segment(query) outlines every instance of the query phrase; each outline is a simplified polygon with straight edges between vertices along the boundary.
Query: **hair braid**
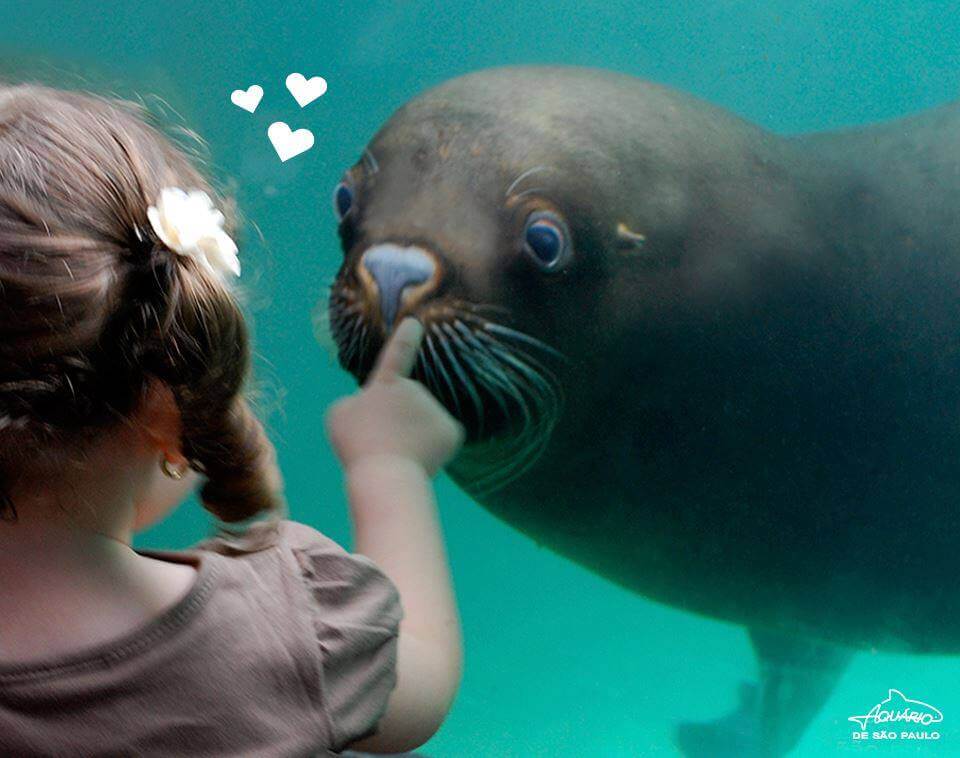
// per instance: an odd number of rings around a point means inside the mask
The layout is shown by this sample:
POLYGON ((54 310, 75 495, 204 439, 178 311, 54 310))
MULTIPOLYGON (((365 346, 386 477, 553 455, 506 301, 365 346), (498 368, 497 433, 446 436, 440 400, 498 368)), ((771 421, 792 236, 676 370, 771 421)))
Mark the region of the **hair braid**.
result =
POLYGON ((16 509, 8 494, 14 480, 55 469, 86 440, 135 411, 153 377, 170 386, 181 414, 182 446, 190 464, 209 478, 200 492, 205 507, 224 522, 235 523, 263 514, 278 516, 284 509, 269 440, 242 393, 250 367, 249 333, 235 294, 217 275, 167 249, 153 232, 146 211, 166 186, 213 191, 185 156, 143 119, 135 107, 87 95, 27 86, 0 89, 0 519, 16 518, 16 509))

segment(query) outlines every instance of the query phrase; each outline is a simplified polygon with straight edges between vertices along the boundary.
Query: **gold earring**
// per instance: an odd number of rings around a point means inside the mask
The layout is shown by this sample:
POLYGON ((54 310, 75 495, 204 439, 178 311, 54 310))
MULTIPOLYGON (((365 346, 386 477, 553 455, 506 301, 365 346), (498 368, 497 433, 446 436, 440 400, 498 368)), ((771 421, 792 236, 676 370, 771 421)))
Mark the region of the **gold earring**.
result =
POLYGON ((161 461, 161 469, 164 474, 171 479, 179 481, 183 479, 185 473, 185 469, 178 468, 174 468, 168 459, 164 457, 161 461))

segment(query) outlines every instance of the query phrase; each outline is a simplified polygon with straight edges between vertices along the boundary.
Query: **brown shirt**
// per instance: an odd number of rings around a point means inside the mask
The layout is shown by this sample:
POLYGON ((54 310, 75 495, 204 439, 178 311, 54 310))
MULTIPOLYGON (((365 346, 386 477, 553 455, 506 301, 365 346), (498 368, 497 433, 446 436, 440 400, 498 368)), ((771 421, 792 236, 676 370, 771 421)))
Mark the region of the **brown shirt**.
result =
POLYGON ((348 553, 321 533, 296 522, 282 521, 274 546, 252 553, 236 553, 221 540, 213 539, 182 552, 140 550, 143 555, 197 566, 196 584, 178 603, 140 629, 109 644, 43 662, 0 665, 0 756, 293 756, 330 755, 374 730, 396 681, 396 639, 402 613, 397 589, 369 558, 348 553))

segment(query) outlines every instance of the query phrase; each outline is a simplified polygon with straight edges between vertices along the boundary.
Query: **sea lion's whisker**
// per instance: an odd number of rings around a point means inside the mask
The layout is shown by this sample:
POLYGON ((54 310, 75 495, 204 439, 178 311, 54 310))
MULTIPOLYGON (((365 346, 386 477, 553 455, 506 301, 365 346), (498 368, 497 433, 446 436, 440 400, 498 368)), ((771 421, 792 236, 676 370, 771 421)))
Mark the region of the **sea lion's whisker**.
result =
POLYGON ((550 167, 543 165, 538 165, 524 171, 511 183, 505 193, 504 197, 509 197, 520 183, 525 179, 535 173, 544 170, 548 170, 550 167))
MULTIPOLYGON (((561 383, 553 367, 545 363, 537 356, 513 344, 507 344, 489 334, 484 333, 478 336, 486 342, 496 346, 514 356, 520 358, 547 381, 559 387, 561 383)), ((551 359, 555 357, 553 353, 547 353, 551 359)))
POLYGON ((517 347, 507 344, 493 336, 495 334, 504 339, 519 342, 528 348, 533 348, 546 354, 552 359, 565 363, 567 359, 562 353, 541 340, 501 324, 485 318, 479 318, 466 311, 458 311, 456 318, 476 326, 471 332, 476 334, 485 341, 489 341, 499 345, 505 350, 523 355, 534 368, 542 373, 552 381, 559 382, 553 370, 535 357, 524 351, 520 351, 517 347))
POLYGON ((487 318, 479 315, 476 315, 468 310, 458 309, 455 313, 455 317, 461 319, 477 329, 483 329, 491 320, 487 318))
MULTIPOLYGON (((557 375, 551 367, 562 354, 544 342, 504 324, 512 319, 510 307, 457 300, 445 303, 435 320, 425 320, 426 334, 415 361, 413 376, 424 384, 470 431, 471 443, 466 446, 457 465, 472 493, 488 492, 501 488, 528 469, 541 455, 558 420, 562 401, 557 375)), ((368 320, 364 302, 349 286, 332 286, 326 311, 322 314, 339 347, 339 363, 358 376, 367 370, 376 329, 368 320)))
POLYGON ((483 422, 483 403, 470 377, 463 369, 454 352, 450 347, 449 342, 437 326, 433 325, 431 330, 438 338, 438 342, 449 360, 451 367, 457 375, 462 385, 469 395, 474 405, 477 414, 478 436, 482 436, 483 422))
POLYGON ((352 336, 350 342, 350 355, 349 357, 350 365, 360 365, 358 359, 360 345, 359 338, 359 330, 355 328, 351 332, 352 336))
POLYGON ((362 365, 361 351, 366 349, 364 341, 367 327, 364 319, 359 314, 353 318, 350 334, 353 355, 351 361, 356 360, 358 365, 362 365))
POLYGON ((485 327, 489 331, 502 336, 520 341, 544 351, 561 361, 566 362, 567 358, 559 351, 538 339, 517 330, 492 322, 488 322, 485 327))
POLYGON ((362 312, 362 308, 360 304, 354 300, 348 299, 338 292, 332 294, 329 302, 328 311, 332 312, 354 314, 362 312))
POLYGON ((512 370, 518 373, 524 379, 524 383, 530 394, 539 400, 538 405, 542 407, 543 413, 540 417, 541 422, 550 425, 554 423, 554 416, 560 408, 559 395, 554 385, 543 378, 523 360, 513 353, 493 349, 500 360, 508 364, 512 370))
MULTIPOLYGON (((465 323, 458 319, 453 325, 470 349, 470 355, 480 370, 478 374, 485 388, 494 396, 505 390, 522 417, 507 442, 503 441, 493 448, 485 448, 480 456, 488 462, 479 469, 471 467, 469 459, 462 460, 462 471, 469 472, 469 488, 473 493, 490 492, 502 487, 528 469, 540 457, 548 442, 553 428, 558 420, 561 403, 555 386, 550 381, 536 380, 529 367, 519 358, 510 359, 506 355, 515 348, 483 342, 465 323)), ((493 341, 491 335, 482 335, 493 341)))
POLYGON ((340 312, 345 315, 350 316, 358 316, 363 313, 363 309, 357 306, 353 305, 348 305, 344 306, 338 306, 340 312))
POLYGON ((508 355, 517 360, 521 360, 524 368, 521 373, 527 383, 532 382, 540 389, 533 394, 556 395, 559 387, 560 383, 555 373, 535 357, 514 347, 509 347, 492 336, 488 331, 505 331, 508 336, 519 335, 527 338, 522 341, 524 345, 531 345, 548 352, 551 356, 555 355, 563 358, 562 354, 536 339, 510 329, 488 322, 485 327, 499 327, 485 332, 474 332, 461 323, 457 322, 461 332, 465 337, 469 334, 473 341, 484 346, 496 346, 498 356, 501 350, 504 355, 508 355))
POLYGON ((364 321, 358 313, 353 316, 352 322, 351 335, 358 334, 364 325, 364 321))
MULTIPOLYGON (((490 320, 476 314, 483 307, 467 303, 457 303, 457 311, 453 320, 431 325, 430 333, 436 337, 447 360, 438 359, 442 365, 448 364, 465 391, 480 390, 494 403, 505 421, 515 420, 506 434, 499 436, 495 444, 487 444, 481 437, 474 446, 468 445, 453 465, 463 486, 476 496, 496 491, 519 476, 537 461, 548 443, 561 406, 554 373, 519 347, 530 348, 528 342, 512 339, 507 344, 485 330, 490 320), (543 370, 545 376, 538 376, 536 366, 543 370)), ((478 424, 483 420, 482 398, 478 407, 478 424)))
POLYGON ((334 290, 331 290, 330 297, 335 300, 341 302, 349 302, 349 293, 341 287, 334 290))
POLYGON ((330 324, 332 333, 342 353, 343 349, 343 344, 347 330, 346 317, 342 315, 331 316, 331 320, 330 324))
POLYGON ((417 365, 424 382, 427 386, 435 395, 440 396, 442 389, 439 385, 429 357, 423 349, 418 352, 417 361, 417 365))
POLYGON ((331 291, 331 296, 340 298, 352 302, 358 299, 357 293, 349 285, 342 283, 337 286, 337 289, 331 291))
POLYGON ((342 308, 350 312, 358 312, 362 310, 362 306, 358 302, 344 298, 335 298, 331 300, 333 306, 342 308))
POLYGON ((534 187, 515 194, 514 193, 513 198, 519 198, 523 197, 527 195, 545 191, 545 187, 534 187))
POLYGON ((519 406, 524 406, 526 401, 523 395, 500 364, 496 356, 491 353, 473 334, 461 321, 457 320, 454 325, 460 332, 464 341, 468 342, 472 346, 471 355, 478 353, 482 355, 486 360, 477 363, 482 363, 483 368, 491 374, 492 379, 506 390, 519 406))
POLYGON ((444 381, 450 393, 452 403, 458 417, 462 417, 462 412, 457 391, 455 386, 448 373, 435 347, 431 333, 427 333, 424 341, 432 357, 434 366, 444 381))
POLYGON ((477 313, 489 312, 509 317, 512 312, 508 307, 504 306, 485 303, 474 303, 459 300, 451 303, 451 306, 458 311, 458 315, 466 316, 480 324, 486 323, 485 320, 472 314, 477 313), (467 313, 462 312, 466 309, 467 313))
POLYGON ((459 350, 462 352, 468 351, 466 344, 461 337, 452 327, 450 324, 446 322, 438 325, 441 330, 446 334, 448 338, 454 342, 459 350))
POLYGON ((506 400, 500 388, 501 380, 489 372, 486 362, 478 359, 475 350, 471 349, 449 324, 444 324, 443 328, 459 348, 461 358, 468 366, 472 374, 479 377, 481 385, 488 391, 502 412, 505 419, 511 416, 506 400))
MULTIPOLYGON (((505 419, 509 419, 512 415, 508 398, 504 394, 502 381, 490 372, 489 367, 472 352, 468 351, 461 356, 467 366, 480 380, 481 385, 493 399, 505 419)), ((511 393, 509 398, 515 398, 515 394, 511 393)))
POLYGON ((371 171, 374 174, 379 172, 379 165, 374 156, 369 148, 366 148, 363 153, 364 158, 367 160, 371 171))
POLYGON ((331 331, 335 337, 339 337, 343 331, 343 325, 344 315, 339 311, 330 309, 316 320, 323 322, 322 319, 326 319, 326 322, 329 326, 331 331))
POLYGON ((360 322, 360 317, 355 317, 351 322, 345 334, 345 346, 341 354, 341 361, 348 370, 352 369, 355 355, 357 351, 357 337, 358 331, 357 327, 360 322))
POLYGON ((360 332, 358 339, 360 344, 359 357, 358 359, 361 365, 363 365, 369 343, 368 336, 368 328, 366 323, 363 323, 360 332))
POLYGON ((514 347, 508 347, 495 338, 486 333, 478 333, 478 338, 482 340, 498 355, 503 355, 511 361, 521 361, 525 368, 524 375, 529 371, 531 376, 540 384, 559 384, 555 374, 534 357, 514 347))

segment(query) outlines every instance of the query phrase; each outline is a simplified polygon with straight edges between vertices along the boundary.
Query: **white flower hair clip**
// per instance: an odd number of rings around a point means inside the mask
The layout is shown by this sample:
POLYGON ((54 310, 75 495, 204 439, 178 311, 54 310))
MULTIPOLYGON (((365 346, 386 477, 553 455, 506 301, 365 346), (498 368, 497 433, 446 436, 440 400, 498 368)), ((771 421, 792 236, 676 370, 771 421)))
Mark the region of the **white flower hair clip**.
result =
POLYGON ((219 275, 225 275, 228 271, 238 277, 241 272, 237 246, 233 240, 223 229, 225 219, 222 213, 215 208, 209 195, 200 189, 187 192, 177 187, 167 187, 162 189, 156 205, 148 208, 147 214, 154 231, 163 243, 176 254, 191 258, 219 275))

